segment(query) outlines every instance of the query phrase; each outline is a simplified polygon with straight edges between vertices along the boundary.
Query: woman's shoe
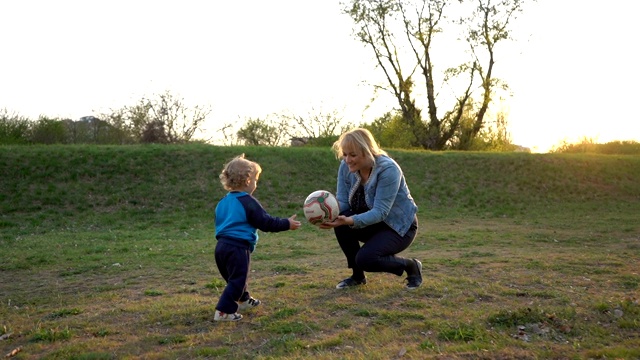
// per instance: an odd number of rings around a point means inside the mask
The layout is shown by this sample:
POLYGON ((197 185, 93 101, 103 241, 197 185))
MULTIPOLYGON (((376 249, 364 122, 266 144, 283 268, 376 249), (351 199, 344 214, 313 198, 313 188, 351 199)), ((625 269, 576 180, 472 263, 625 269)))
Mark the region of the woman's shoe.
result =
POLYGON ((417 289, 422 283, 422 264, 418 259, 413 259, 414 263, 410 270, 407 270, 407 275, 408 275, 406 279, 407 283, 406 288, 410 290, 417 289))
POLYGON ((366 278, 364 278, 360 280, 354 280, 354 279, 350 277, 341 281, 341 282, 337 284, 336 288, 339 289, 361 285, 367 284, 366 283, 366 278))

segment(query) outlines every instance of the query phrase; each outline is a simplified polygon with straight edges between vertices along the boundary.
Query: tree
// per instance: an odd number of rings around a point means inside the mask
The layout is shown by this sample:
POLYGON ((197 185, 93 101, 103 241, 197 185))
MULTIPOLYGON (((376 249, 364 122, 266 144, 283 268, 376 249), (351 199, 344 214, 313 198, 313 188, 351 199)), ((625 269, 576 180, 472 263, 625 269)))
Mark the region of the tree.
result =
MULTIPOLYGON (((311 109, 306 115, 290 114, 292 113, 272 114, 264 119, 258 119, 249 118, 236 133, 237 139, 247 145, 270 146, 283 146, 289 144, 293 146, 305 145, 322 146, 331 146, 345 130, 353 126, 351 123, 344 124, 342 118, 337 111, 327 112, 318 111, 311 109)), ((233 139, 225 132, 234 126, 227 124, 220 130, 225 138, 225 143, 233 139)))
POLYGON ((147 102, 153 122, 158 126, 163 126, 166 134, 167 141, 170 143, 178 143, 191 141, 195 133, 199 130, 211 111, 209 108, 203 107, 197 105, 191 108, 187 107, 184 103, 184 99, 177 98, 167 91, 154 100, 147 99, 147 102))
POLYGON ((134 137, 127 123, 128 120, 126 108, 115 110, 108 114, 103 114, 99 116, 101 122, 105 123, 104 127, 108 129, 108 133, 107 140, 103 143, 114 144, 120 144, 120 145, 136 143, 139 139, 134 137))
POLYGON ((484 125, 477 135, 470 137, 462 135, 471 133, 474 123, 475 118, 473 116, 477 110, 470 108, 464 112, 466 113, 461 122, 460 133, 454 137, 450 145, 450 149, 459 150, 488 151, 502 152, 519 151, 523 151, 524 148, 520 147, 512 143, 511 135, 508 129, 508 123, 506 115, 502 112, 490 117, 492 120, 485 121, 484 125))
POLYGON ((377 66, 382 70, 388 87, 380 87, 388 91, 395 97, 404 121, 412 130, 415 136, 412 145, 435 150, 445 149, 454 142, 463 149, 470 144, 484 126, 485 117, 492 100, 492 94, 503 84, 493 77, 496 44, 509 38, 509 24, 522 9, 524 0, 478 0, 459 0, 462 10, 472 9, 468 15, 461 16, 456 23, 449 23, 450 27, 459 24, 465 29, 464 36, 470 50, 470 58, 458 66, 449 68, 442 72, 442 89, 456 88, 453 105, 443 116, 439 116, 436 82, 434 40, 445 31, 443 26, 448 18, 446 11, 452 4, 444 0, 351 0, 343 9, 353 20, 356 27, 355 32, 358 39, 373 51, 377 66), (416 89, 417 84, 422 84, 427 110, 426 119, 423 119, 422 110, 417 104, 420 94, 416 89), (470 107, 475 110, 471 118, 471 126, 463 127, 464 120, 470 107), (477 90, 481 92, 479 105, 473 104, 472 94, 477 90))
POLYGON ((237 131, 235 131, 235 123, 231 122, 225 122, 217 131, 222 137, 222 142, 225 146, 229 146, 236 145, 238 140, 237 137, 237 131))
POLYGON ((305 144, 320 146, 331 146, 338 138, 340 134, 354 126, 350 123, 345 123, 341 115, 335 110, 327 112, 313 108, 306 115, 292 114, 285 114, 280 116, 289 124, 285 128, 289 130, 287 134, 292 140, 297 139, 305 144))
POLYGON ((250 118, 237 133, 238 139, 244 142, 245 145, 264 146, 277 146, 282 145, 284 134, 285 134, 279 126, 274 124, 272 121, 259 119, 260 118, 254 119, 250 118))
POLYGON ((108 120, 112 125, 128 134, 139 142, 168 143, 183 143, 192 141, 196 132, 203 131, 202 126, 207 117, 211 112, 210 108, 201 106, 189 107, 184 103, 184 99, 177 97, 167 91, 152 98, 143 97, 137 104, 112 111, 112 113, 101 117, 108 120))
POLYGON ((165 128, 165 123, 158 119, 145 123, 142 132, 140 140, 144 143, 148 143, 165 144, 171 142, 165 128))
POLYGON ((65 142, 72 144, 84 144, 88 143, 93 144, 120 144, 125 143, 122 139, 123 137, 122 130, 113 126, 108 122, 94 116, 83 116, 77 122, 69 119, 63 120, 66 130, 66 134, 67 138, 65 142))
POLYGON ((361 127, 367 128, 372 133, 379 143, 380 146, 384 148, 412 148, 412 141, 415 137, 412 130, 407 123, 403 120, 402 115, 397 112, 389 112, 376 119, 371 124, 365 124, 361 127))

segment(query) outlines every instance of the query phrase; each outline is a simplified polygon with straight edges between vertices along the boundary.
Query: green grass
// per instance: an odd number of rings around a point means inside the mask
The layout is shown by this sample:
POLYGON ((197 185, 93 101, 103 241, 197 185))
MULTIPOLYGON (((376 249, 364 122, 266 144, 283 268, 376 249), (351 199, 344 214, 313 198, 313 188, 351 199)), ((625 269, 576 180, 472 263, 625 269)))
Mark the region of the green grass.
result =
POLYGON ((219 147, 194 145, 186 146, 0 146, 0 336, 0 356, 20 347, 16 359, 173 359, 177 358, 330 359, 608 358, 631 359, 640 358, 640 275, 637 268, 640 261, 640 156, 628 156, 390 151, 403 169, 419 208, 420 231, 406 255, 421 258, 426 282, 414 292, 404 291, 402 278, 387 274, 369 274, 367 286, 338 291, 334 285, 350 272, 332 234, 305 223, 298 232, 262 233, 252 260, 251 292, 264 303, 238 323, 213 323, 213 308, 224 286, 214 263, 213 214, 216 202, 224 194, 217 177, 224 162, 241 153, 261 164, 264 170, 255 195, 272 214, 284 217, 295 213, 302 217, 301 204, 309 193, 318 189, 335 190, 337 161, 328 149, 300 148, 219 147))

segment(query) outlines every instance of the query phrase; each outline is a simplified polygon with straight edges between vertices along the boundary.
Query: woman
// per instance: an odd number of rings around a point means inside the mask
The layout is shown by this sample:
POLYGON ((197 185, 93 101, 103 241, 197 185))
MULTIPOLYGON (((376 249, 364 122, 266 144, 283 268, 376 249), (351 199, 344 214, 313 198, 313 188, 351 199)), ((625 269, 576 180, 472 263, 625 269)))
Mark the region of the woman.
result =
POLYGON ((333 146, 337 158, 341 159, 338 174, 336 195, 341 211, 337 219, 332 222, 324 223, 319 227, 327 229, 333 228, 339 244, 346 257, 348 267, 352 269, 352 276, 343 280, 335 287, 339 289, 366 284, 365 272, 386 272, 401 276, 406 273, 407 289, 417 289, 422 283, 422 265, 419 260, 400 257, 396 255, 408 248, 417 235, 417 207, 406 184, 401 168, 384 150, 380 149, 369 130, 358 128, 342 134, 333 146))

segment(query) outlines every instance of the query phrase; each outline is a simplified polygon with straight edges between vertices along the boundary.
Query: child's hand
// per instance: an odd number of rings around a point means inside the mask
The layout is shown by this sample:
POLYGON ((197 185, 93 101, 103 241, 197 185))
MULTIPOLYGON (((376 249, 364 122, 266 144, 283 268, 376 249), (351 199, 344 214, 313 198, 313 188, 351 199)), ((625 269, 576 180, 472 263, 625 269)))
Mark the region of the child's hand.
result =
POLYGON ((301 222, 296 220, 296 216, 295 214, 288 218, 290 227, 289 229, 291 230, 295 230, 299 228, 301 226, 301 222))

